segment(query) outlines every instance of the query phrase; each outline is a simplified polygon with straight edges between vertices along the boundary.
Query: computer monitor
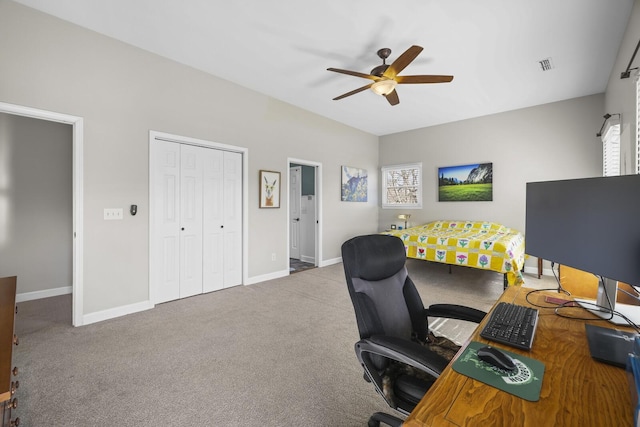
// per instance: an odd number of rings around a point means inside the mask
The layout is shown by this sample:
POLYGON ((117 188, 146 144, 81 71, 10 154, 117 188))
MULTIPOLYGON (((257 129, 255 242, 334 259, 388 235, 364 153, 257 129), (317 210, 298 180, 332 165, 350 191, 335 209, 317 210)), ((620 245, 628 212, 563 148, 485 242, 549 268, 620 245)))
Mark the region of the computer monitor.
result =
POLYGON ((640 286, 640 175, 625 175, 613 177, 603 177, 527 183, 526 192, 526 214, 525 249, 527 254, 592 273, 601 279, 595 304, 582 300, 584 308, 592 308, 595 314, 619 324, 627 324, 626 319, 611 314, 607 309, 620 311, 640 325, 640 307, 615 304, 618 280, 633 286, 640 286), (596 304, 606 308, 602 311, 595 308, 596 304))

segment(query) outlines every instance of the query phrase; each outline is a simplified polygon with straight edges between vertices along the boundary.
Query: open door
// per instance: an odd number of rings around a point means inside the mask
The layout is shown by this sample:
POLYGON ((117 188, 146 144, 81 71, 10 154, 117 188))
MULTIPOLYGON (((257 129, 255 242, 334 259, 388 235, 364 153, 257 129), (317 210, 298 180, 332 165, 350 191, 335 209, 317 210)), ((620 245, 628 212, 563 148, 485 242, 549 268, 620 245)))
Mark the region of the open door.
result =
POLYGON ((288 183, 289 213, 288 217, 289 227, 289 257, 291 262, 290 271, 295 271, 319 265, 320 242, 319 203, 319 173, 320 164, 299 160, 294 161, 289 158, 289 178, 288 183))
POLYGON ((302 190, 301 186, 302 168, 301 166, 290 167, 289 176, 289 225, 290 229, 289 250, 289 258, 300 260, 300 226, 301 214, 300 209, 302 190))

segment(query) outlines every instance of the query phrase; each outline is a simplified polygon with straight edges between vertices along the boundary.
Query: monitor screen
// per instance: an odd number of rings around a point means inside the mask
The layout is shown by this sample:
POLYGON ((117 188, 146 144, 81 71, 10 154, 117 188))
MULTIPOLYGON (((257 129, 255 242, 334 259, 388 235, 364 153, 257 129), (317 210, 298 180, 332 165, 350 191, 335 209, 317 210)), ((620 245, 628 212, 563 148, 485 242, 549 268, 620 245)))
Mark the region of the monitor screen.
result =
POLYGON ((526 196, 526 221, 525 242, 527 254, 592 273, 598 276, 640 286, 640 174, 619 176, 527 183, 526 196))

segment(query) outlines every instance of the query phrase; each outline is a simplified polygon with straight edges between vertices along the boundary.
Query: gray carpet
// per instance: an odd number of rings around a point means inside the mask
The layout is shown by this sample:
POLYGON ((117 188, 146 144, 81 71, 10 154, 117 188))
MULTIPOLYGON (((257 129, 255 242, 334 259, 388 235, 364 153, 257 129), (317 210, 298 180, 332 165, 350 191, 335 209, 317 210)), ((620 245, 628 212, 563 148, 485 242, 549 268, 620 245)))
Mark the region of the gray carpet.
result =
MULTIPOLYGON (((78 328, 71 327, 71 295, 20 303, 15 327, 21 341, 15 352, 15 364, 20 368, 17 412, 24 426, 294 426, 364 426, 371 412, 391 410, 364 380, 352 347, 358 338, 355 318, 344 280, 342 264, 297 273, 284 278, 247 286, 242 286, 159 305, 152 310, 78 328)), ((450 275, 446 266, 410 260, 407 266, 426 304, 449 302, 487 310, 502 292, 502 274, 456 267, 450 275)), ((460 343, 467 338, 475 326, 448 321, 432 324, 433 328, 460 343)), ((527 287, 554 287, 552 280, 527 277, 527 287)))

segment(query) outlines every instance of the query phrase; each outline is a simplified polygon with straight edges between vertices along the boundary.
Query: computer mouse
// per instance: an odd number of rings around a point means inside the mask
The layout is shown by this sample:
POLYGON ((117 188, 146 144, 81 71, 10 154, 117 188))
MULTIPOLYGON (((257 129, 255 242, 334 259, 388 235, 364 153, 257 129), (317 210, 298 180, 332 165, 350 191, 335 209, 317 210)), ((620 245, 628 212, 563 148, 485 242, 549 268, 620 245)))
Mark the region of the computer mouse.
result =
POLYGON ((486 346, 478 349, 477 352, 478 357, 482 360, 497 368, 510 372, 516 371, 516 366, 514 360, 510 356, 503 352, 495 348, 490 346, 486 346))

